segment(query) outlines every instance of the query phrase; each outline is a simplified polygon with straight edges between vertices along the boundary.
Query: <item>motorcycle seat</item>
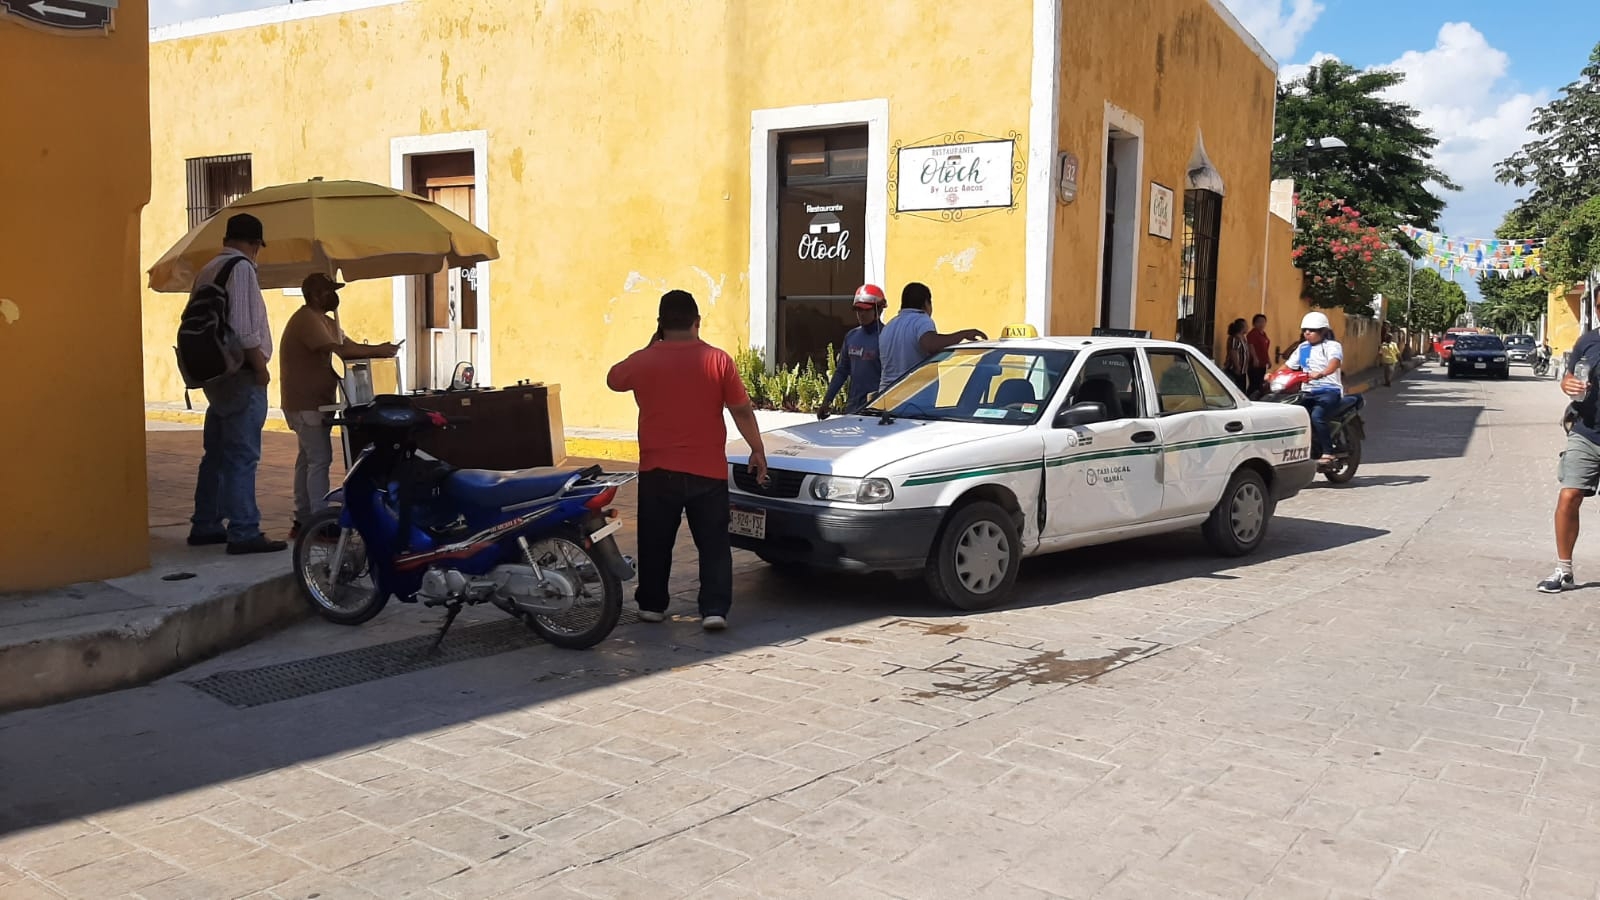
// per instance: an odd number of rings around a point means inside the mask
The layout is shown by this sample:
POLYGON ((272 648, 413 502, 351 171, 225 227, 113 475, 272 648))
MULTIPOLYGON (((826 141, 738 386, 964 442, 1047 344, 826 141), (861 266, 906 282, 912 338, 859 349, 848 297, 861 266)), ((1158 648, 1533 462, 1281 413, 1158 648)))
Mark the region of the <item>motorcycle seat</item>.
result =
POLYGON ((445 494, 477 507, 504 507, 528 501, 542 499, 556 494, 571 480, 586 470, 574 467, 537 467, 508 471, 473 469, 461 469, 450 474, 444 484, 445 494))
POLYGON ((1361 409, 1364 405, 1364 400, 1361 394, 1353 394, 1344 396, 1338 409, 1337 415, 1343 415, 1350 412, 1361 409))

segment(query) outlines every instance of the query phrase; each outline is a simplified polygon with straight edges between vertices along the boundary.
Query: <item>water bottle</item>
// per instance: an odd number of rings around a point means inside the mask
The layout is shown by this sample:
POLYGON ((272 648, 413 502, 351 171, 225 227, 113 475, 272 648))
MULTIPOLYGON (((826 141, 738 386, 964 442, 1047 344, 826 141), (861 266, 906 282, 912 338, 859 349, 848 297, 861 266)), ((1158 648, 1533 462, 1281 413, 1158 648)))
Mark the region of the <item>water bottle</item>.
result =
POLYGON ((1582 392, 1573 398, 1580 401, 1587 398, 1591 387, 1590 378, 1593 368, 1588 360, 1580 357, 1573 365, 1572 376, 1584 385, 1582 392))

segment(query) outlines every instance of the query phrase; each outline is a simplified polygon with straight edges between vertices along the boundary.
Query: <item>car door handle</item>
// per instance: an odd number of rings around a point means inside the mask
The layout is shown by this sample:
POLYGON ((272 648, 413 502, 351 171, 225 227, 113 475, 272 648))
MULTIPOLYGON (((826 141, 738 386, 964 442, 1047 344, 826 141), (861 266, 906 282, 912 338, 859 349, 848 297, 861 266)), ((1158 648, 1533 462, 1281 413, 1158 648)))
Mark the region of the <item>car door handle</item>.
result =
POLYGON ((1244 427, 1243 423, 1238 421, 1226 423, 1225 430, 1231 433, 1236 433, 1242 431, 1244 427))
POLYGON ((1130 440, 1139 443, 1148 443, 1154 441, 1156 437, 1155 431, 1141 431, 1133 433, 1130 440))

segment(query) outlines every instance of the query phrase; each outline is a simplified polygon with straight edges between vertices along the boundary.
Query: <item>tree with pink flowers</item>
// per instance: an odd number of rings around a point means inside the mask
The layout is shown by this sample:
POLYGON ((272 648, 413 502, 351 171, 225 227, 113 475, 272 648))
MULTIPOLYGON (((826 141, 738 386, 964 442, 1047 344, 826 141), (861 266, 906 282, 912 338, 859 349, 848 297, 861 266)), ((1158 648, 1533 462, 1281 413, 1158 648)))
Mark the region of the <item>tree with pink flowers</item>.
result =
POLYGON ((1292 256, 1296 265, 1304 274, 1304 292, 1316 306, 1327 308, 1339 308, 1351 313, 1370 316, 1373 312, 1370 305, 1379 280, 1378 258, 1390 246, 1382 230, 1364 222, 1360 211, 1345 203, 1342 199, 1301 195, 1297 199, 1297 231, 1292 256))

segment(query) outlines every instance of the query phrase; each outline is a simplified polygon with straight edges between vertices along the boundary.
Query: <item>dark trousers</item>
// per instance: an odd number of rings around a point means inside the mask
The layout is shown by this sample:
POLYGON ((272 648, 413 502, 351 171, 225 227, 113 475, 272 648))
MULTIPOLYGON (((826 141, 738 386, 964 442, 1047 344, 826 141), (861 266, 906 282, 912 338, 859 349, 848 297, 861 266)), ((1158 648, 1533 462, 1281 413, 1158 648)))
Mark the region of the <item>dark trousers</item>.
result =
POLYGON ((701 616, 727 616, 732 600, 732 564, 729 534, 730 507, 727 481, 655 468, 639 474, 638 544, 638 587, 635 600, 642 611, 666 612, 669 601, 669 581, 673 551, 680 523, 685 516, 699 556, 699 585, 698 603, 701 616))
POLYGON ((1333 452, 1328 421, 1338 409, 1342 401, 1342 393, 1337 390, 1326 390, 1309 393, 1310 407, 1309 413, 1313 440, 1312 454, 1319 457, 1333 452))
POLYGON ((1265 382, 1267 367, 1251 365, 1248 370, 1248 382, 1247 393, 1253 397, 1265 393, 1265 382))

